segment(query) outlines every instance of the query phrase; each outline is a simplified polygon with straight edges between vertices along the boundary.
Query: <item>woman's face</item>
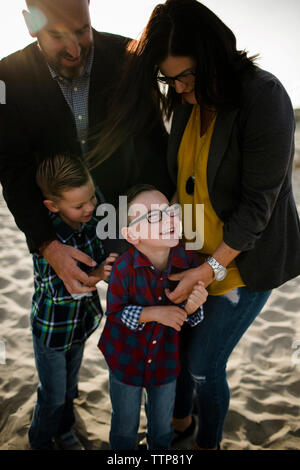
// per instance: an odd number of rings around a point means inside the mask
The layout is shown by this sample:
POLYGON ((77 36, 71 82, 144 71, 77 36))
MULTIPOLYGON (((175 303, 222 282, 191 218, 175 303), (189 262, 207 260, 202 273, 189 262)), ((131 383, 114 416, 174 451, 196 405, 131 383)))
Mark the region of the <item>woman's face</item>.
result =
POLYGON ((160 63, 159 67, 161 75, 163 80, 168 82, 169 85, 174 87, 176 92, 182 95, 182 100, 190 104, 197 104, 194 90, 195 84, 195 79, 196 61, 194 58, 186 56, 168 56, 164 61, 160 63), (165 77, 168 80, 164 80, 165 77))

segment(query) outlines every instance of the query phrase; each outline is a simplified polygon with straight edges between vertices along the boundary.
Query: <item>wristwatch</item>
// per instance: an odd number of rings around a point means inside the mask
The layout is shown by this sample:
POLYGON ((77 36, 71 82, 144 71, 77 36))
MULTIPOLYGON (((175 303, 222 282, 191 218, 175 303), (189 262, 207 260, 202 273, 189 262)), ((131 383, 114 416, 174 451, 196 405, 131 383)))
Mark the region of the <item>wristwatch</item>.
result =
POLYGON ((220 281, 224 280, 227 274, 227 269, 219 263, 218 262, 214 257, 210 256, 206 259, 206 262, 210 265, 214 272, 214 280, 219 281, 220 281))

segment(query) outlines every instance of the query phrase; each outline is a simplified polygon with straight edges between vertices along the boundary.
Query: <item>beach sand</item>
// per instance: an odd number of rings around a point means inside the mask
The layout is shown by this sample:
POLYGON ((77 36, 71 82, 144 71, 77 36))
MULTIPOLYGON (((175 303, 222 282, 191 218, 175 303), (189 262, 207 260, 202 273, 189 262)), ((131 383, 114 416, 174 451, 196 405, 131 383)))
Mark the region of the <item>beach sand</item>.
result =
MULTIPOLYGON (((253 450, 257 449, 300 450, 300 276, 273 291, 266 306, 244 336, 232 354, 228 366, 228 376, 231 393, 230 410, 226 420, 222 444, 223 450, 253 450)), ((17 229, 1 195, 0 202, 1 225, 0 230, 0 450, 28 450, 28 430, 36 398, 37 376, 34 363, 29 317, 33 285, 32 262, 22 233, 17 229)), ((87 341, 80 377, 79 388, 80 395, 76 402, 76 430, 86 449, 101 450, 109 449, 108 439, 111 408, 108 391, 108 374, 105 362, 97 346, 102 326, 87 341)), ((300 168, 295 168, 293 178, 297 206, 300 214, 300 168)), ((143 409, 141 415, 140 436, 145 436, 145 415, 143 409)), ((105 301, 105 285, 103 282, 102 294, 103 306, 105 301)), ((191 442, 185 442, 181 448, 191 448, 191 442)), ((300 144, 300 128, 297 134, 298 153, 300 144)))

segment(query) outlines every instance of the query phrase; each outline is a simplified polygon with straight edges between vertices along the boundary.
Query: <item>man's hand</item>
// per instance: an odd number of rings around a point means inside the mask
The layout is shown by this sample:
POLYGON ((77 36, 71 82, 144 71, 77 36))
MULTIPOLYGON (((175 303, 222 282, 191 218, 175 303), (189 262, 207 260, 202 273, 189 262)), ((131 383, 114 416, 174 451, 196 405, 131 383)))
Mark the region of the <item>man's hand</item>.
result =
POLYGON ((95 266, 96 262, 86 254, 75 248, 61 243, 57 240, 53 240, 42 248, 40 252, 47 260, 54 270, 59 278, 63 281, 67 291, 71 294, 87 293, 97 290, 93 285, 95 279, 87 274, 78 267, 77 262, 81 262, 91 267, 95 266))
POLYGON ((164 325, 171 327, 179 332, 187 317, 187 313, 182 309, 174 305, 169 306, 161 306, 145 307, 142 311, 140 317, 140 323, 155 321, 164 325))
POLYGON ((89 281, 89 286, 94 285, 99 281, 108 279, 111 273, 112 269, 112 265, 116 260, 119 256, 119 254, 115 253, 110 253, 103 264, 94 270, 89 273, 90 283, 89 281), (91 284, 93 283, 92 279, 97 279, 95 284, 91 284))
POLYGON ((205 289, 204 284, 202 281, 198 281, 198 282, 194 287, 186 302, 185 309, 185 310, 189 316, 190 315, 196 312, 202 304, 206 302, 208 294, 207 290, 205 289))

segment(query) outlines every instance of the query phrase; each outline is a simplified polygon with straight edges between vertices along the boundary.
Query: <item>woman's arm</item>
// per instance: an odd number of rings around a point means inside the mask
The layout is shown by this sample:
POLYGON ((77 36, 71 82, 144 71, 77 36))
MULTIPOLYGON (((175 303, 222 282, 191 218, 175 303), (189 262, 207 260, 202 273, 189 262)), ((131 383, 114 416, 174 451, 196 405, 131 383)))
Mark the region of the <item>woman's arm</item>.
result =
MULTIPOLYGON (((182 302, 188 298, 194 286, 198 281, 202 281, 206 288, 214 279, 214 272, 210 265, 206 262, 198 267, 187 270, 177 274, 173 274, 169 276, 169 280, 179 280, 180 282, 174 291, 167 293, 166 294, 171 301, 177 304, 182 302)), ((212 255, 222 266, 227 267, 240 253, 240 252, 229 247, 223 240, 212 255)))

